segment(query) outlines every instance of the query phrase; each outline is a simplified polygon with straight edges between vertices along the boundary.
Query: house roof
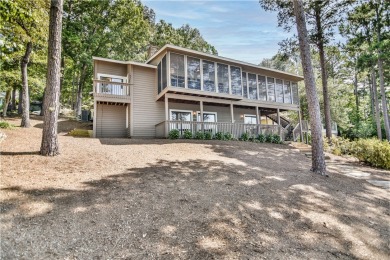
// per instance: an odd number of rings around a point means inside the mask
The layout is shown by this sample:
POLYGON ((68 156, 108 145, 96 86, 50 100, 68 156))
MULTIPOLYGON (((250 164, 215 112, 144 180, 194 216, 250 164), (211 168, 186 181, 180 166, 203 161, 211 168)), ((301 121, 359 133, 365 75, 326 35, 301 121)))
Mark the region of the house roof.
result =
POLYGON ((146 67, 151 68, 157 69, 157 66, 150 64, 143 63, 131 61, 122 61, 118 60, 110 59, 99 57, 97 57, 93 56, 92 59, 95 60, 110 62, 112 62, 122 64, 126 64, 146 67))
POLYGON ((216 55, 214 55, 202 52, 176 46, 170 44, 166 44, 145 62, 149 64, 152 62, 161 54, 166 51, 170 50, 171 51, 177 51, 183 53, 190 54, 194 55, 215 60, 222 62, 226 62, 236 64, 241 66, 245 70, 254 70, 258 71, 259 70, 263 72, 267 72, 273 75, 288 76, 291 80, 299 81, 304 79, 302 76, 274 69, 264 67, 249 63, 237 60, 216 55))

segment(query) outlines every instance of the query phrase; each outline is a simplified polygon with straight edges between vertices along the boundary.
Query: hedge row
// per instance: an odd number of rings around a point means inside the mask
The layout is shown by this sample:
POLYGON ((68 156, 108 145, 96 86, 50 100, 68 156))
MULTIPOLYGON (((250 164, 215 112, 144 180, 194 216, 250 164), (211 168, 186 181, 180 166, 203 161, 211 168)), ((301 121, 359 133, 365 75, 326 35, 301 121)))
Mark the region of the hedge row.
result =
MULTIPOLYGON (((214 135, 213 136, 211 132, 205 132, 199 131, 194 134, 196 135, 193 135, 191 131, 185 130, 182 137, 185 139, 211 140, 213 139, 218 140, 237 140, 233 138, 232 134, 228 132, 222 133, 224 132, 218 132, 214 135)), ((282 143, 282 140, 281 140, 279 135, 275 134, 261 134, 256 137, 252 137, 247 133, 243 133, 239 139, 238 140, 243 141, 249 141, 263 143, 267 142, 268 143, 278 143, 278 144, 282 143)), ((180 134, 179 130, 175 129, 174 129, 170 131, 168 135, 169 139, 176 139, 180 138, 180 134)))
POLYGON ((355 157, 361 161, 366 163, 375 167, 386 169, 390 170, 390 143, 387 141, 381 141, 377 139, 360 139, 356 141, 350 141, 346 139, 340 137, 336 138, 334 136, 331 140, 331 144, 329 146, 328 141, 324 140, 324 146, 325 150, 336 155, 350 155, 355 157))

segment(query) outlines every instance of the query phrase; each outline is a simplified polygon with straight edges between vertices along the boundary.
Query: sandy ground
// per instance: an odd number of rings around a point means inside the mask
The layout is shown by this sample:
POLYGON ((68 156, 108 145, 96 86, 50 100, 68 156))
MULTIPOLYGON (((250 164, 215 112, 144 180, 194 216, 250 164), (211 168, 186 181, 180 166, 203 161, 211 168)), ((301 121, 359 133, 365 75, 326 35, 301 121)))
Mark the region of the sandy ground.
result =
MULTIPOLYGON (((259 144, 255 143, 212 141, 103 139, 77 138, 64 135, 75 127, 89 128, 76 122, 60 121, 60 135, 61 155, 53 158, 39 156, 42 122, 36 118, 31 129, 2 130, 8 136, 1 144, 1 179, 0 190, 1 242, 0 259, 266 259, 390 259, 390 216, 389 191, 373 186, 364 180, 351 178, 337 172, 333 166, 328 178, 309 173, 310 159, 300 152, 285 145, 259 144)), ((366 168, 377 177, 389 180, 389 172, 366 168)), ((332 165, 352 164, 347 161, 339 160, 332 165)))

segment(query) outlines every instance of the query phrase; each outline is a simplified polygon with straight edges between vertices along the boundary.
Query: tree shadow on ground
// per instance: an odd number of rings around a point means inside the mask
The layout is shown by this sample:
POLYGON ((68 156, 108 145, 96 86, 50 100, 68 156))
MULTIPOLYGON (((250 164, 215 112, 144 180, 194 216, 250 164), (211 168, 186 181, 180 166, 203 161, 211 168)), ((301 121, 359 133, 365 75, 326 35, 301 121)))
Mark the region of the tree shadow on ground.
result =
MULTIPOLYGON (((388 206, 384 198, 365 196, 370 193, 369 187, 340 176, 327 179, 307 172, 307 161, 301 160, 301 165, 297 165, 297 159, 302 159, 300 153, 282 157, 284 165, 277 173, 270 170, 270 163, 283 163, 271 157, 271 153, 288 152, 284 147, 269 147, 270 153, 255 154, 258 150, 249 145, 235 156, 247 165, 227 163, 215 160, 159 161, 142 168, 132 168, 120 174, 84 183, 85 188, 80 190, 49 188, 45 189, 26 189, 15 186, 1 189, 10 195, 1 203, 2 229, 1 250, 3 258, 92 258, 169 259, 262 258, 352 259, 361 257, 361 250, 365 250, 368 257, 388 256, 388 206), (354 193, 344 189, 349 185, 360 185, 354 193), (258 164, 244 158, 259 156, 258 164)), ((230 148, 217 145, 210 148, 227 157, 232 156, 230 148)))

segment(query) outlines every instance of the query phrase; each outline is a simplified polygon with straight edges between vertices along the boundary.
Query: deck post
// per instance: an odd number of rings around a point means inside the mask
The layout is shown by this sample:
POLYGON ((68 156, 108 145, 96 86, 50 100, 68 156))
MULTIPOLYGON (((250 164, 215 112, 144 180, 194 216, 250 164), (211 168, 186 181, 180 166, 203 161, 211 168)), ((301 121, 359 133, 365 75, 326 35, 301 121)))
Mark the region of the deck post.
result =
POLYGON ((97 102, 98 101, 94 100, 94 110, 93 125, 93 138, 96 138, 96 133, 97 121, 97 117, 98 113, 96 112, 98 112, 97 107, 97 102))
POLYGON ((167 139, 168 135, 168 130, 169 118, 168 99, 168 98, 165 94, 165 136, 167 139))
POLYGON ((201 129, 202 133, 204 130, 204 123, 203 108, 203 101, 200 101, 200 115, 201 129))
MULTIPOLYGON (((256 108, 256 121, 258 125, 260 124, 260 122, 259 117, 260 119, 259 114, 259 107, 258 106, 254 107, 256 108)), ((260 128, 259 130, 259 126, 257 128, 257 134, 259 134, 260 128)))
POLYGON ((278 130, 278 134, 282 140, 281 132, 280 117, 280 111, 278 107, 277 109, 277 118, 278 130))
POLYGON ((303 138, 302 125, 301 114, 300 110, 298 110, 299 124, 300 134, 300 138, 301 142, 303 142, 303 138))
POLYGON ((231 122, 234 123, 234 116, 233 105, 231 102, 230 106, 231 116, 231 122))

